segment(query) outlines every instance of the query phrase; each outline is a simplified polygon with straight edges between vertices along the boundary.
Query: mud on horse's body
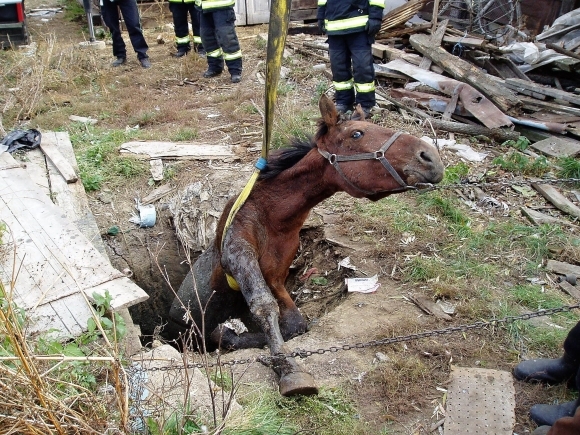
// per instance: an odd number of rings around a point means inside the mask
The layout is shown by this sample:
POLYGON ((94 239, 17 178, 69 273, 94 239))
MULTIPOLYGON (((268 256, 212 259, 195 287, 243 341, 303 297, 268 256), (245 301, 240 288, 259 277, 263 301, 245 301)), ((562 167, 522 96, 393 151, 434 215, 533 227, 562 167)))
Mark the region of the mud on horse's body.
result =
POLYGON ((280 355, 290 353, 285 341, 306 331, 306 322, 285 288, 285 282, 299 245, 299 232, 311 209, 337 192, 344 191, 354 197, 365 197, 375 201, 394 193, 405 191, 420 183, 436 183, 442 180, 444 169, 436 148, 408 134, 403 134, 366 122, 340 119, 332 102, 324 95, 319 104, 322 117, 317 134, 311 143, 299 143, 273 153, 250 195, 221 240, 225 221, 235 199, 228 203, 221 217, 214 242, 197 260, 181 286, 170 310, 171 319, 223 348, 232 349, 269 346, 275 370, 280 377, 280 391, 282 395, 311 394, 318 392, 313 378, 301 368, 294 359, 280 355), (242 318, 253 331, 237 334, 221 324, 230 318, 242 318), (232 290, 226 281, 226 273, 234 277, 241 291, 232 290))

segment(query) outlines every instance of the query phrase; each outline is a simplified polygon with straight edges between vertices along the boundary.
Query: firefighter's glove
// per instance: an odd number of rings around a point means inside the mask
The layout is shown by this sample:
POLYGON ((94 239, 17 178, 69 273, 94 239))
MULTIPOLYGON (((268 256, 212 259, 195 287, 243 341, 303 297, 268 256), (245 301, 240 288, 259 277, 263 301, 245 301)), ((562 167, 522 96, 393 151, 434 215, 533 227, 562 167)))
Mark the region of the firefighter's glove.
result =
POLYGON ((374 36, 379 32, 382 22, 381 20, 377 19, 369 19, 366 28, 368 34, 372 36, 374 36))
POLYGON ((325 21, 321 19, 322 20, 318 20, 318 27, 322 34, 326 34, 325 21))

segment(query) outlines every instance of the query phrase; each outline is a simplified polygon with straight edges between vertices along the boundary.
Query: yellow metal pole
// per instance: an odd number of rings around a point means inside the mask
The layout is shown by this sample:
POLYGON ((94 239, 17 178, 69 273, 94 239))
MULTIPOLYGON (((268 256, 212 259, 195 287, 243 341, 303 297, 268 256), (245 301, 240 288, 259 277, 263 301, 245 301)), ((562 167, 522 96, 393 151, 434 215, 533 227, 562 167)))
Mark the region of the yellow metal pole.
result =
POLYGON ((272 0, 271 3, 269 25, 267 51, 265 95, 265 120, 262 153, 262 157, 267 158, 269 148, 271 140, 274 112, 277 96, 277 91, 283 55, 289 24, 289 19, 291 4, 291 0, 272 0))

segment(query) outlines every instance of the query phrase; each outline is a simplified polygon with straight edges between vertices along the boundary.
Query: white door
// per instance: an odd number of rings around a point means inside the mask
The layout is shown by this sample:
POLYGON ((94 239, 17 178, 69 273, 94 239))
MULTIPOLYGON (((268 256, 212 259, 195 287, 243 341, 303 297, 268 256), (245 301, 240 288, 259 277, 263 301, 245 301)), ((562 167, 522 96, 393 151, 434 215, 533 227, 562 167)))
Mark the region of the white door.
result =
POLYGON ((247 24, 247 18, 246 5, 245 0, 236 0, 235 7, 234 5, 234 9, 236 16, 236 26, 243 26, 247 24))
POLYGON ((268 23, 270 15, 270 8, 271 0, 246 0, 247 25, 257 24, 268 23))

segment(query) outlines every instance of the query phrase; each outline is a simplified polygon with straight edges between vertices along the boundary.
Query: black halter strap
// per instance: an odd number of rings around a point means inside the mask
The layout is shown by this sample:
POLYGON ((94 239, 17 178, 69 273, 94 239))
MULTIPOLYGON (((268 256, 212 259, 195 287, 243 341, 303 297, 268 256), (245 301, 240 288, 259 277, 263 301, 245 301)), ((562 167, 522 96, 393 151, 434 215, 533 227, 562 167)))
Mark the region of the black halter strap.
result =
POLYGON ((351 155, 341 155, 331 154, 326 151, 317 148, 319 153, 333 165, 333 166, 347 183, 352 187, 366 194, 374 194, 379 192, 366 191, 355 185, 349 180, 348 180, 339 166, 339 162, 366 160, 379 160, 392 177, 405 189, 415 189, 415 187, 407 185, 404 181, 385 157, 385 154, 389 148, 403 132, 402 131, 398 131, 389 138, 381 147, 378 151, 367 153, 363 153, 351 155))

